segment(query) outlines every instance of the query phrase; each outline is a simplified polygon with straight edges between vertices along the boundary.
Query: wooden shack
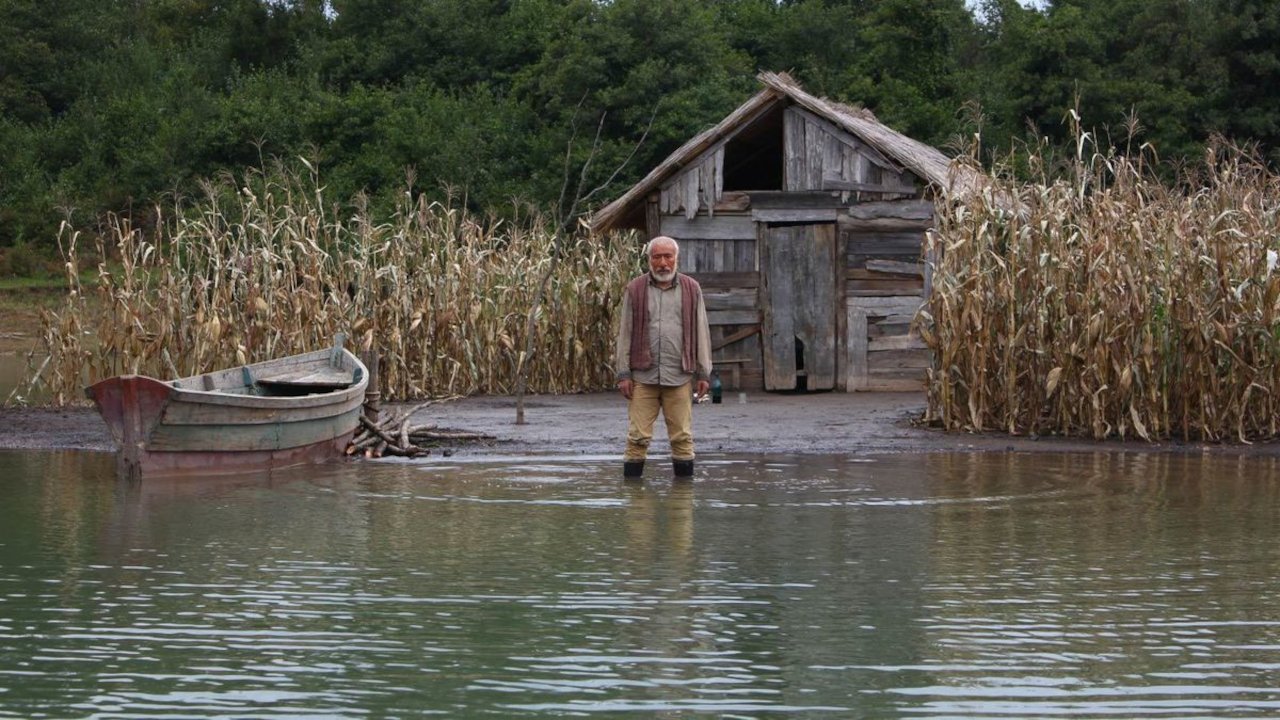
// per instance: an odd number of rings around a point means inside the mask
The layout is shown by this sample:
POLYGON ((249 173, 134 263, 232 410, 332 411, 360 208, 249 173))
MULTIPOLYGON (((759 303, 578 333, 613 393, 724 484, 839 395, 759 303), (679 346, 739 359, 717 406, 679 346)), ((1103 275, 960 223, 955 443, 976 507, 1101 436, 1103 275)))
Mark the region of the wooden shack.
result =
POLYGON ((620 197, 590 218, 596 232, 633 227, 648 237, 667 235, 680 241, 680 269, 702 283, 710 319, 715 363, 727 387, 772 390, 921 390, 929 356, 910 324, 930 288, 929 265, 922 257, 925 233, 932 223, 935 198, 954 184, 948 158, 940 151, 887 128, 868 111, 810 95, 787 75, 765 72, 757 77, 765 88, 716 125, 691 139, 620 197))

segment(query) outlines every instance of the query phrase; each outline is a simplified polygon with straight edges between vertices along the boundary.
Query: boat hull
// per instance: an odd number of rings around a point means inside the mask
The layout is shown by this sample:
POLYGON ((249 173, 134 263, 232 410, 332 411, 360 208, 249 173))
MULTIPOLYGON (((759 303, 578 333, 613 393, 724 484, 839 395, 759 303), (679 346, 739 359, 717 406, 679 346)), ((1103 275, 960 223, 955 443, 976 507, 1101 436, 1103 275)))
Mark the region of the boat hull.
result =
MULTIPOLYGON (((345 355, 342 362, 355 379, 349 386, 327 391, 284 397, 249 394, 242 388, 191 389, 225 378, 238 376, 239 370, 166 382, 143 376, 126 375, 103 380, 87 389, 119 447, 118 464, 122 474, 132 477, 167 475, 240 473, 306 464, 340 456, 357 429, 367 383, 367 371, 348 351, 338 350, 345 355)), ((323 352, 243 368, 244 377, 263 375, 284 364, 303 368, 299 359, 327 357, 323 352)))

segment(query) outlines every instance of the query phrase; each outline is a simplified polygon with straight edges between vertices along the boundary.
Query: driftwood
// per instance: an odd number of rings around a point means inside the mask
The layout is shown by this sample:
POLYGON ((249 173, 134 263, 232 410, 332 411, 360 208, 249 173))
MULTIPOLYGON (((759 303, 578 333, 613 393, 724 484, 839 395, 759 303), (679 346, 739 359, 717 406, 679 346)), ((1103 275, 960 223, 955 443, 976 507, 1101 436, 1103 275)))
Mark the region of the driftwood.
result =
POLYGON ((365 414, 360 417, 360 427, 346 449, 345 454, 350 456, 361 455, 368 458, 374 458, 386 456, 413 457, 430 454, 430 450, 422 444, 445 440, 492 440, 492 436, 482 433, 458 430, 440 429, 437 424, 421 425, 412 425, 410 421, 416 413, 430 406, 459 399, 459 395, 419 403, 400 413, 385 414, 380 411, 365 414))

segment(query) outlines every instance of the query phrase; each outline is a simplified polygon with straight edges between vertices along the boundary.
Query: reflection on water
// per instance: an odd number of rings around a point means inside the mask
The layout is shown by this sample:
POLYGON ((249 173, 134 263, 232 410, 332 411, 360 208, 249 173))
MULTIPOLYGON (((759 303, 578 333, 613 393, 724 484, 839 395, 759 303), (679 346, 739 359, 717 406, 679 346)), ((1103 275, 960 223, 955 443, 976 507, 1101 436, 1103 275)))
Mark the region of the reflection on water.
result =
POLYGON ((706 458, 694 484, 620 484, 614 457, 336 465, 227 480, 118 484, 110 455, 0 453, 0 717, 550 717, 777 717, 1272 717, 1280 715, 1280 606, 1277 602, 1280 502, 1277 460, 1162 456, 934 455, 875 458, 706 458))

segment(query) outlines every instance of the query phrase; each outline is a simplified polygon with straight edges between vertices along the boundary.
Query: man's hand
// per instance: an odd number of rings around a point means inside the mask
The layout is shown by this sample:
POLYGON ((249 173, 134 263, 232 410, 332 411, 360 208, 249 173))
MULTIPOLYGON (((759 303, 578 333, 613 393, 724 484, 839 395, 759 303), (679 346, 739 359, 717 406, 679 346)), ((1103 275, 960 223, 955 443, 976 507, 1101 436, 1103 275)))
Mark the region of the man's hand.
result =
POLYGON ((706 396, 709 391, 710 385, 709 381, 705 380, 698 380, 696 384, 696 390, 695 394, 699 397, 706 396))
POLYGON ((632 398, 633 386, 633 381, 630 379, 624 379, 619 381, 618 388, 623 396, 625 398, 629 400, 632 398))

